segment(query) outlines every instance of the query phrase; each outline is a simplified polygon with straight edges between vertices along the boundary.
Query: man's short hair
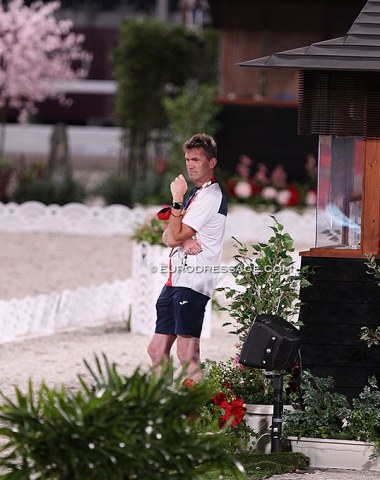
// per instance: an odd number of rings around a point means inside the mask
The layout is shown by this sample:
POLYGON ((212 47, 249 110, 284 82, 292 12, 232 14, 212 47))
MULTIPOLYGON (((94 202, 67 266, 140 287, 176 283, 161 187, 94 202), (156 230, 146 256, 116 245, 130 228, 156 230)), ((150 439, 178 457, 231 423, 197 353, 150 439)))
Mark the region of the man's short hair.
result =
POLYGON ((211 136, 204 133, 199 133, 194 135, 183 144, 183 149, 185 152, 191 149, 198 148, 202 148, 208 160, 210 160, 217 157, 217 146, 215 140, 211 136))

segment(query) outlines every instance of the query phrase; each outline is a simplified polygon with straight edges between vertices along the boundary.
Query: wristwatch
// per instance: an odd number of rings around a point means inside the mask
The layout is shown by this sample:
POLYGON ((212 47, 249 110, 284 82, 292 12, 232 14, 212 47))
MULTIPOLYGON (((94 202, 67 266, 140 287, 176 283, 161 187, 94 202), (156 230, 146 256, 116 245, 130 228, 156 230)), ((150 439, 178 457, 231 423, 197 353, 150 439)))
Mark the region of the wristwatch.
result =
POLYGON ((178 210, 180 210, 182 207, 182 203, 177 202, 173 202, 171 206, 171 208, 178 210))

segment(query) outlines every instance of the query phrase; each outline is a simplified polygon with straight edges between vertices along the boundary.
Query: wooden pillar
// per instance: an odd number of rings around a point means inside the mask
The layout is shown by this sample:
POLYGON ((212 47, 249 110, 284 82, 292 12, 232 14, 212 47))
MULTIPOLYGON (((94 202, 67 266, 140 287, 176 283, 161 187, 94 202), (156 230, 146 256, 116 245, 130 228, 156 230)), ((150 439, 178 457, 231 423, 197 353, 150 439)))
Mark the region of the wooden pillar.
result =
POLYGON ((361 249, 363 254, 367 254, 371 253, 378 256, 380 252, 380 140, 376 139, 366 139, 365 144, 365 156, 363 176, 362 209, 362 230, 361 249))

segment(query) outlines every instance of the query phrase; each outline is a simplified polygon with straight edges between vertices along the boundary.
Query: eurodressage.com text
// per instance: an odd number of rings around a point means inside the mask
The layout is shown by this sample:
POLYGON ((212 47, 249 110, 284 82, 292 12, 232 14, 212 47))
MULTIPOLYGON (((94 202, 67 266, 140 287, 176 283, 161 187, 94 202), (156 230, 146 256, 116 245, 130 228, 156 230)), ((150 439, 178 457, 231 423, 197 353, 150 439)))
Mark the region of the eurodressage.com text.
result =
POLYGON ((263 269, 264 273, 283 273, 289 274, 292 269, 293 271, 293 266, 289 266, 287 267, 279 265, 270 266, 266 266, 262 269, 257 265, 251 266, 231 266, 227 265, 213 266, 187 266, 189 265, 172 266, 170 269, 168 265, 160 265, 159 267, 155 266, 150 267, 153 274, 158 272, 163 274, 172 273, 210 273, 214 274, 227 273, 244 273, 251 272, 256 275, 260 273, 263 269))

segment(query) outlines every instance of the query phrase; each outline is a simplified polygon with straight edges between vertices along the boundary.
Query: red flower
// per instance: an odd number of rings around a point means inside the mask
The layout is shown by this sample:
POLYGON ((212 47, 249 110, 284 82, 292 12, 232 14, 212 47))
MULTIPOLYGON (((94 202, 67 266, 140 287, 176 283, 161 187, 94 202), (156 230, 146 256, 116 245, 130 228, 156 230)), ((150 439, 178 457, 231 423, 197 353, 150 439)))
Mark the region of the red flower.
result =
POLYGON ((243 405, 243 400, 242 398, 238 398, 234 400, 230 403, 229 410, 229 418, 234 415, 234 418, 231 424, 231 426, 239 425, 241 423, 246 412, 246 408, 243 405))
POLYGON ((223 392, 219 392, 214 398, 214 403, 220 407, 224 410, 224 415, 220 418, 219 423, 219 428, 222 429, 232 416, 233 418, 230 426, 235 426, 240 424, 243 420, 246 409, 243 405, 243 399, 234 397, 229 403, 223 392))
POLYGON ((234 188, 234 184, 233 180, 229 179, 227 181, 226 179, 226 184, 228 191, 229 195, 231 196, 235 196, 234 188))
POLYGON ((226 382, 222 384, 224 385, 223 386, 229 390, 232 390, 232 384, 227 382, 226 382))
POLYGON ((298 190, 294 185, 290 184, 288 186, 288 191, 290 192, 290 196, 288 202, 287 201, 287 206, 295 206, 299 205, 300 201, 300 195, 298 190))
POLYGON ((223 392, 219 392, 213 399, 215 404, 219 406, 225 410, 227 408, 228 404, 227 398, 223 392))
POLYGON ((193 379, 189 378, 185 378, 182 383, 182 385, 188 388, 195 388, 193 387, 197 384, 196 383, 193 379))
POLYGON ((255 182, 251 182, 252 190, 252 196, 255 196, 261 193, 263 189, 263 186, 255 182))

